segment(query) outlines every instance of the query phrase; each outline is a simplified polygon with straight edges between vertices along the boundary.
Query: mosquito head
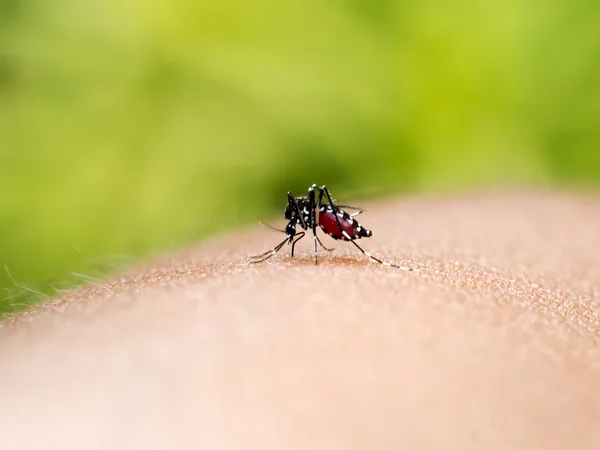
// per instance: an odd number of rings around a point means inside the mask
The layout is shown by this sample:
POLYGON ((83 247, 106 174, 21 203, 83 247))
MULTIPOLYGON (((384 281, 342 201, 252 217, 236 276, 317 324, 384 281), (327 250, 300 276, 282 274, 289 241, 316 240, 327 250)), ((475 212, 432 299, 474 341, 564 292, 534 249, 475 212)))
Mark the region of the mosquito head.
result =
POLYGON ((295 236, 296 232, 296 222, 294 221, 290 221, 286 227, 285 233, 291 238, 295 236))

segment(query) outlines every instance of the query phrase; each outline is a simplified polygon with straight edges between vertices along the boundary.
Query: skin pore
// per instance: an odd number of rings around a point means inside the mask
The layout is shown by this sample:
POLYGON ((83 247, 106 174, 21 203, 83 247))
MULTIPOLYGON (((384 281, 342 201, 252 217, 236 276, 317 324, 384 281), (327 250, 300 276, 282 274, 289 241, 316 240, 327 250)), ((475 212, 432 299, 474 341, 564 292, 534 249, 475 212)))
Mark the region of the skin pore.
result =
POLYGON ((600 308, 600 201, 589 197, 554 193, 506 193, 418 198, 369 205, 359 220, 374 233, 360 244, 374 255, 420 272, 406 272, 371 262, 350 244, 321 238, 334 252, 322 252, 315 267, 311 238, 299 242, 292 260, 287 245, 274 257, 258 265, 248 265, 248 256, 266 251, 282 240, 282 235, 262 228, 230 235, 152 262, 113 279, 79 290, 4 323, 0 331, 0 448, 6 449, 306 449, 460 448, 465 449, 600 448, 600 308))

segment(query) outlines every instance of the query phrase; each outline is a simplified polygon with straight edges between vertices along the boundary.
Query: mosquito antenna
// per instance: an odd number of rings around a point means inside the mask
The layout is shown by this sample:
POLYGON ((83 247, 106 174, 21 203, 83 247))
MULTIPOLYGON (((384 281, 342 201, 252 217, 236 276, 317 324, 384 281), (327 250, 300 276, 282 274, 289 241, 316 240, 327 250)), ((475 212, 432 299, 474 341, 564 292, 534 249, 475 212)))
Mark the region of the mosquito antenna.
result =
POLYGON ((287 231, 280 229, 279 229, 268 224, 259 219, 259 223, 264 226, 272 230, 285 233, 287 231))

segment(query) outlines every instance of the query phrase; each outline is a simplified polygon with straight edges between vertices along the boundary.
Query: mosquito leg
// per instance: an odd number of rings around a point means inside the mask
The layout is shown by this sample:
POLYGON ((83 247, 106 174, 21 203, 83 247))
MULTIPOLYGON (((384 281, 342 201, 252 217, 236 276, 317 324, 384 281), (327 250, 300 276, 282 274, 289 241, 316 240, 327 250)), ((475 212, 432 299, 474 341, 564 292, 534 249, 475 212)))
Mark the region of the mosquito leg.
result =
POLYGON ((325 194, 329 203, 329 204, 333 210, 333 211, 340 233, 346 237, 350 240, 353 240, 349 236, 343 229, 339 220, 338 214, 337 214, 336 210, 336 206, 332 200, 329 192, 325 185, 323 185, 320 189, 320 195, 319 199, 320 203, 323 195, 324 194, 325 194))
POLYGON ((321 186, 321 193, 324 193, 333 209, 339 229, 342 235, 364 254, 370 259, 383 265, 392 267, 408 271, 414 271, 414 269, 396 265, 388 262, 383 261, 375 257, 361 248, 353 239, 342 227, 337 214, 335 210, 336 208, 331 198, 328 190, 325 186, 321 186))
POLYGON ((295 256, 294 255, 294 249, 295 245, 298 241, 304 237, 305 233, 306 232, 301 232, 296 235, 297 238, 292 242, 291 257, 295 256))
POLYGON ((316 210, 317 208, 315 198, 315 190, 317 187, 314 183, 309 190, 310 213, 311 221, 311 226, 313 231, 314 245, 315 264, 318 264, 318 253, 317 242, 318 238, 316 233, 317 221, 317 214, 316 210))
POLYGON ((327 251, 333 251, 333 249, 332 248, 328 248, 323 245, 318 236, 316 237, 317 241, 322 248, 327 251))
POLYGON ((317 204, 318 209, 320 210, 320 207, 321 209, 323 202, 324 190, 327 187, 323 186, 320 188, 319 189, 319 196, 317 204))
POLYGON ((270 258, 276 254, 283 246, 285 243, 290 242, 290 238, 288 237, 274 248, 262 254, 253 256, 250 258, 253 260, 249 262, 252 264, 259 263, 264 261, 270 258))
MULTIPOLYGON (((318 201, 315 207, 315 212, 316 210, 318 214, 323 204, 323 197, 327 190, 327 195, 331 208, 334 208, 335 206, 332 201, 330 197, 327 189, 326 186, 322 186, 319 190, 319 196, 318 201)), ((330 249, 324 246, 317 236, 317 240, 321 246, 322 247, 326 250, 328 251, 332 251, 334 249, 330 249)), ((341 225, 339 221, 336 214, 336 220, 338 221, 338 225, 341 230, 341 225)))
MULTIPOLYGON (((369 258, 374 261, 383 265, 407 271, 415 271, 415 269, 397 265, 381 260, 362 249, 354 240, 350 240, 351 243, 355 246, 364 254, 369 258)), ((343 233, 347 236, 345 232, 343 233)))

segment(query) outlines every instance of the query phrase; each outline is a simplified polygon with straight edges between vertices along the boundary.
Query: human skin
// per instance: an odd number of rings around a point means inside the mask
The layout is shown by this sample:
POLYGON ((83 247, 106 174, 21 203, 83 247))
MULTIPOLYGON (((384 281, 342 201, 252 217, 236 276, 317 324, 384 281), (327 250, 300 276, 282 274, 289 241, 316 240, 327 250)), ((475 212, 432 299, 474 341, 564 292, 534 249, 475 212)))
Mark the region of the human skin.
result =
POLYGON ((290 259, 287 245, 278 255, 259 265, 248 265, 247 256, 270 249, 284 237, 263 228, 235 233, 147 264, 121 276, 72 293, 6 322, 0 332, 0 448, 7 449, 359 449, 438 448, 509 449, 600 448, 600 309, 600 202, 596 197, 572 194, 503 192, 451 197, 413 198, 368 205, 359 222, 374 231, 374 237, 359 242, 373 254, 420 271, 407 272, 370 262, 350 244, 322 239, 336 250, 322 253, 315 267, 310 236, 296 246, 298 256, 290 259))

